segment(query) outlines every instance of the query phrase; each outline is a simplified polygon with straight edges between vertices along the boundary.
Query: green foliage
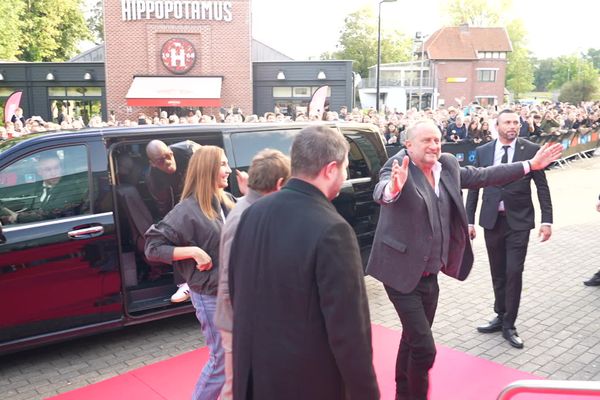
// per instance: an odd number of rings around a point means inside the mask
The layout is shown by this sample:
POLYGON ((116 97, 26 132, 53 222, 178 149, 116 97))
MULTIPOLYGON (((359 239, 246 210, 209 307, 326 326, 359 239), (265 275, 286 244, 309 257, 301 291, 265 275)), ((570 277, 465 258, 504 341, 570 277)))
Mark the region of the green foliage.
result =
MULTIPOLYGON (((321 55, 321 59, 340 59, 353 60, 353 70, 363 77, 368 76, 368 68, 377 64, 377 17, 368 6, 346 16, 345 25, 341 33, 337 46, 340 50, 333 53, 325 53, 321 55)), ((406 61, 410 59, 412 44, 411 39, 406 37, 397 31, 390 32, 382 26, 381 39, 381 62, 386 63, 406 61)))
POLYGON ((600 70, 600 49, 589 48, 587 52, 584 57, 586 60, 591 61, 595 69, 600 70))
POLYGON ((534 67, 529 52, 526 47, 526 39, 527 33, 523 21, 519 19, 515 19, 509 23, 506 28, 513 48, 512 52, 508 54, 508 60, 506 72, 506 85, 509 90, 514 93, 515 98, 520 98, 521 94, 531 91, 534 87, 534 67))
POLYGON ((82 10, 83 0, 0 0, 0 9, 0 58, 4 58, 23 61, 65 61, 77 53, 76 45, 82 40, 91 38, 90 32, 86 25, 82 10))
POLYGON ((520 94, 531 91, 534 87, 534 74, 533 67, 528 52, 525 48, 517 48, 510 54, 506 72, 507 76, 506 85, 509 90, 514 93, 515 98, 520 98, 520 94))
POLYGON ((502 14, 510 7, 511 0, 448 0, 445 7, 445 13, 448 17, 450 24, 456 26, 466 23, 470 26, 489 27, 498 25, 501 19, 502 14))
POLYGON ((559 101, 564 102, 568 102, 572 104, 577 104, 583 101, 596 100, 600 97, 598 80, 587 81, 579 79, 567 82, 562 86, 559 97, 559 101))
POLYGON ((94 37, 96 44, 100 43, 104 41, 104 32, 103 9, 103 0, 97 0, 95 4, 91 7, 90 11, 90 15, 86 21, 88 27, 94 37))
POLYGON ((24 4, 22 0, 0 0, 0 60, 17 60, 20 53, 19 49, 20 37, 21 37, 20 32, 22 25, 22 13, 24 9, 24 4))
POLYGON ((554 72, 552 80, 549 85, 549 89, 557 89, 562 87, 567 82, 571 81, 594 82, 598 81, 598 72, 594 67, 591 61, 585 60, 576 56, 562 56, 554 60, 554 72))
POLYGON ((534 82, 536 90, 544 92, 548 90, 548 86, 552 80, 554 73, 554 59, 550 58, 541 60, 537 64, 534 73, 534 82))

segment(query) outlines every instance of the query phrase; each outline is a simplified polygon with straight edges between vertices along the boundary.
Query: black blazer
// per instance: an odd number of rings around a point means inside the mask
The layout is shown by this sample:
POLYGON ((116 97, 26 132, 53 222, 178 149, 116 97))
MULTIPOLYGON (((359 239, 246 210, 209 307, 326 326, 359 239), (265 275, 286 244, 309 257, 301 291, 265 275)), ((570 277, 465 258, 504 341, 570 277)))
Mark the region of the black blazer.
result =
POLYGON ((43 192, 43 182, 39 181, 34 184, 32 194, 34 197, 30 206, 27 210, 19 213, 17 221, 22 223, 80 215, 89 209, 89 202, 87 172, 62 176, 60 180, 50 191, 47 200, 41 203, 41 196, 43 192))
MULTIPOLYGON (((409 176, 398 198, 390 203, 384 203, 383 198, 384 188, 389 184, 393 160, 398 160, 399 164, 408 153, 404 149, 388 160, 380 172, 380 179, 374 190, 374 199, 382 205, 370 258, 367 267, 367 273, 387 285, 402 293, 410 293, 417 285, 423 274, 431 252, 432 225, 431 218, 433 205, 428 202, 422 185, 428 184, 425 179, 416 179, 416 174, 423 174, 413 163, 409 163, 409 176)), ((456 158, 450 154, 442 154, 439 160, 442 165, 440 181, 449 194, 452 204, 450 222, 450 239, 447 265, 441 270, 447 275, 460 280, 466 279, 473 265, 473 254, 468 235, 467 219, 463 203, 461 188, 473 188, 482 187, 492 184, 503 184, 517 179, 523 176, 524 170, 521 164, 508 164, 487 168, 460 167, 456 158)))
POLYGON ((259 199, 243 213, 232 244, 229 266, 229 287, 234 310, 233 341, 234 367, 234 398, 240 400, 252 398, 257 399, 315 400, 379 399, 379 392, 373 367, 369 311, 358 245, 353 229, 337 212, 335 208, 315 186, 298 179, 292 179, 281 191, 259 199))
MULTIPOLYGON (((498 212, 498 204, 503 199, 506 213, 507 223, 513 230, 530 230, 535 227, 534 210, 531 193, 531 179, 535 182, 541 210, 542 218, 541 222, 548 223, 553 223, 551 196, 544 170, 532 171, 522 178, 511 183, 499 186, 491 186, 484 188, 479 223, 484 229, 493 229, 496 223, 498 212)), ((523 161, 533 158, 540 146, 525 139, 517 138, 514 155, 513 162, 523 161)), ((483 167, 493 165, 496 140, 476 148, 476 158, 475 165, 483 167)), ((479 189, 469 190, 466 203, 467 216, 470 224, 474 224, 479 194, 479 189)))

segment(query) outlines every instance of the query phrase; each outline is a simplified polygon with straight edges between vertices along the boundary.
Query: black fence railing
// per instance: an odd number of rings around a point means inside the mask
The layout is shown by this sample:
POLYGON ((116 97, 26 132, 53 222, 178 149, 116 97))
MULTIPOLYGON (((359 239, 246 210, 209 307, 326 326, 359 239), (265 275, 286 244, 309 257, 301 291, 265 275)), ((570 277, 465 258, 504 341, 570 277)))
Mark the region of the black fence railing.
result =
MULTIPOLYGON (((555 135, 539 136, 529 138, 531 141, 542 145, 549 142, 553 143, 560 142, 564 149, 560 159, 557 161, 560 165, 567 160, 574 157, 585 157, 590 153, 596 150, 600 145, 600 129, 585 132, 572 130, 555 135)), ((469 140, 442 144, 442 151, 446 153, 450 153, 454 155, 462 166, 473 165, 475 161, 476 155, 475 149, 482 144, 476 144, 469 140)), ((394 156, 397 152, 404 148, 403 145, 386 145, 388 157, 394 156)))

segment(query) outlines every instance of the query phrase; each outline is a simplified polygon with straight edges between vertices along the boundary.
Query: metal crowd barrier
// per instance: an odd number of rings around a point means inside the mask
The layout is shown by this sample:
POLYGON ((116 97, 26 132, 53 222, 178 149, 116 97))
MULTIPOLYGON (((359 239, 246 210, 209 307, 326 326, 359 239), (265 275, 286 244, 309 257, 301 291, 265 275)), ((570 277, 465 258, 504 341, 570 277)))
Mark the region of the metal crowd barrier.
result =
MULTIPOLYGON (((583 159, 591 157, 596 150, 600 145, 600 129, 585 131, 580 132, 573 130, 562 132, 557 135, 550 135, 527 138, 533 142, 540 144, 560 142, 563 146, 564 150, 560 159, 556 161, 556 165, 562 168, 567 165, 570 160, 574 158, 583 159)), ((454 143, 442 143, 442 151, 453 154, 458 160, 461 166, 473 165, 476 157, 476 149, 480 144, 476 144, 470 141, 467 140, 454 143)), ((392 156, 405 147, 395 144, 386 146, 388 157, 392 156)))
POLYGON ((505 387, 496 400, 509 400, 519 394, 536 394, 559 395, 566 395, 569 400, 575 398, 572 396, 586 396, 596 395, 600 396, 600 381, 569 381, 547 380, 520 380, 512 383, 505 387))

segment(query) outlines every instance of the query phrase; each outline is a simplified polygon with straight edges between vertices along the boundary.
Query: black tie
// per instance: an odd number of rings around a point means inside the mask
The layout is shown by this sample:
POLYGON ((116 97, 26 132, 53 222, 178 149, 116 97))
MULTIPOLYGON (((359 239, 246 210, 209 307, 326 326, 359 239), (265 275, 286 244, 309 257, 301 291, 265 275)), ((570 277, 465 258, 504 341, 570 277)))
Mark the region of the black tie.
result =
POLYGON ((503 164, 508 163, 508 149, 512 146, 508 145, 505 145, 501 147, 504 151, 504 153, 501 160, 501 164, 502 162, 503 164))

